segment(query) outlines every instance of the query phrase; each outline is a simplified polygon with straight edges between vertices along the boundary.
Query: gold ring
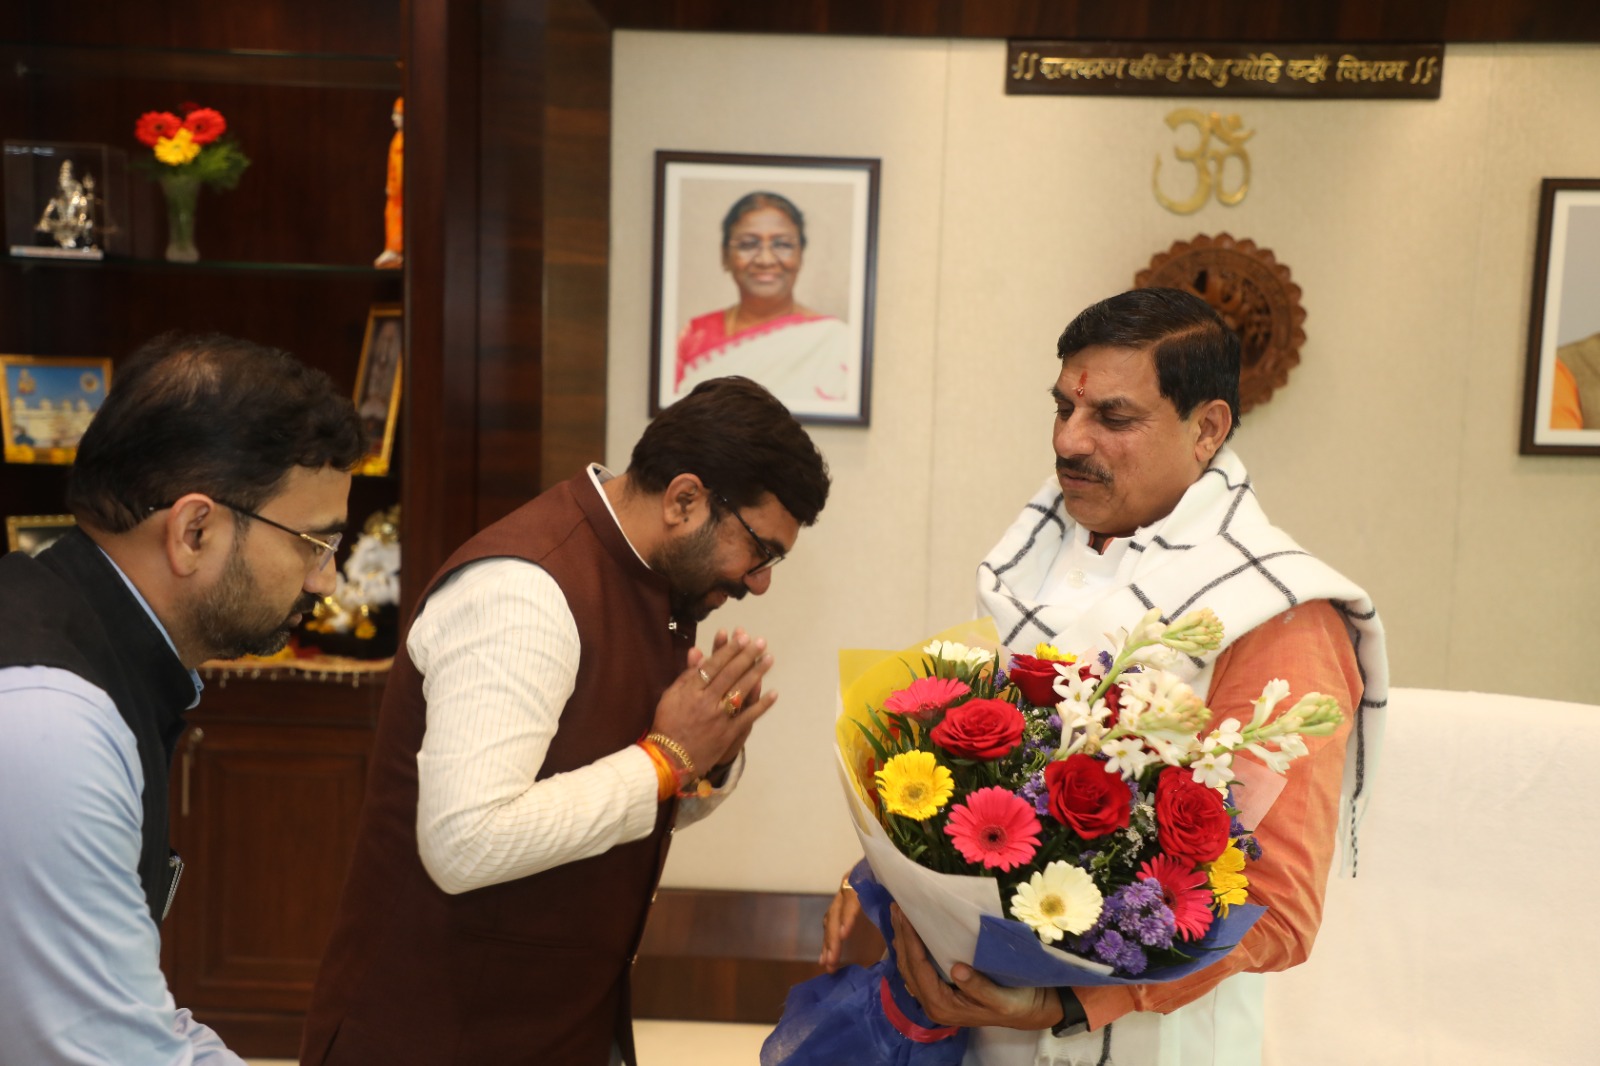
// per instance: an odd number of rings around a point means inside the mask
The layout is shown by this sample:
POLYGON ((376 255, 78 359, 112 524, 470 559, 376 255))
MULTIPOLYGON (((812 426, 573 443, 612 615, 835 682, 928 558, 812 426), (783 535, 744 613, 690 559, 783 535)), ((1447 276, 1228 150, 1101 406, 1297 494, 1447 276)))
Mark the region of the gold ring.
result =
POLYGON ((705 672, 703 668, 697 668, 697 673, 703 684, 708 687, 712 683, 712 678, 705 672))
POLYGON ((726 694, 720 705, 721 709, 730 717, 734 717, 740 712, 743 702, 743 695, 738 689, 733 689, 726 694))

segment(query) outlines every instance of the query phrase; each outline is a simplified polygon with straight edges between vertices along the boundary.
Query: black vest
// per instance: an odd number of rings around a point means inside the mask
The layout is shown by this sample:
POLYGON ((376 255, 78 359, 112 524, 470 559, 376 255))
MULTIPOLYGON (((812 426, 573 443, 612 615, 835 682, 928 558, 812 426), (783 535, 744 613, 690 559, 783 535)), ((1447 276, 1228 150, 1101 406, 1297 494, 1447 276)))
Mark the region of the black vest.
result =
POLYGON ((0 615, 14 622, 0 629, 0 667, 45 666, 69 671, 108 693, 135 738, 143 777, 142 846, 138 873, 152 917, 160 925, 176 877, 169 845, 168 779, 173 750, 184 727, 183 712, 196 698, 190 672, 182 665, 163 634, 109 560, 86 534, 76 528, 34 559, 17 550, 0 557, 0 615))

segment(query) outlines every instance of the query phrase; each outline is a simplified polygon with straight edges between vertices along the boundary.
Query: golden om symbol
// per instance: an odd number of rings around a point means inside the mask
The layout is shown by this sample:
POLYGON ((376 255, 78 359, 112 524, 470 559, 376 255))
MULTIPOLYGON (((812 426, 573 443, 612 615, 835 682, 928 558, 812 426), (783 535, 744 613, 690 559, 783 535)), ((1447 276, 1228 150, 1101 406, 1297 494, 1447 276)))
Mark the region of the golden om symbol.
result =
POLYGON ((1160 185, 1161 157, 1157 155, 1152 180, 1152 187, 1159 204, 1176 214, 1189 214, 1199 210, 1214 191, 1218 202, 1231 207, 1240 203, 1247 193, 1251 174, 1250 158, 1242 145, 1254 134, 1254 130, 1241 130, 1241 118, 1236 114, 1222 116, 1215 112, 1205 113, 1190 107, 1169 112, 1164 121, 1174 131, 1186 123, 1196 127, 1198 137, 1192 148, 1174 147, 1174 157, 1195 167, 1196 185, 1193 194, 1183 201, 1175 201, 1165 195, 1160 185), (1229 158, 1237 158, 1242 168, 1242 175, 1237 187, 1230 191, 1223 189, 1224 166, 1229 158), (1210 147, 1213 139, 1221 142, 1222 147, 1210 147))

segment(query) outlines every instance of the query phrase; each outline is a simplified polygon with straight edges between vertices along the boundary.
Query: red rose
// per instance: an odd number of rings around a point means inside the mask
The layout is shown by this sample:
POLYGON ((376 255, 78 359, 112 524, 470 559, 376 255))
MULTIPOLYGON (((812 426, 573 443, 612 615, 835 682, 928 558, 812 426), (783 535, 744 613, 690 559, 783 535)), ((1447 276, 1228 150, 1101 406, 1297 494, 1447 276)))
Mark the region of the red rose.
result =
POLYGON ((169 112, 146 112, 136 122, 135 136, 140 142, 153 148, 161 137, 171 138, 182 126, 181 120, 169 112))
POLYGON ((1033 707, 1053 707, 1061 700, 1054 690, 1054 683, 1059 675, 1054 661, 1019 654, 1013 655, 1007 675, 1033 707))
POLYGON ((1025 723, 1022 713, 1008 702, 996 699, 973 699, 950 709, 943 720, 928 733, 936 743, 958 757, 981 759, 997 759, 1009 753, 1020 743, 1025 723))
POLYGON ((1083 839, 1094 839, 1129 825, 1131 790, 1118 773, 1107 773, 1105 762, 1081 753, 1048 764, 1043 774, 1049 795, 1049 811, 1057 820, 1073 829, 1083 839))
POLYGON ((192 109, 186 116, 182 125, 190 131, 195 143, 202 145, 208 144, 217 139, 226 129, 225 119, 217 110, 207 108, 192 109))
POLYGON ((1159 842, 1162 849, 1175 858, 1198 865, 1217 859, 1230 843, 1230 820, 1223 797, 1217 790, 1195 782, 1190 769, 1169 766, 1162 771, 1157 784, 1155 806, 1159 842))

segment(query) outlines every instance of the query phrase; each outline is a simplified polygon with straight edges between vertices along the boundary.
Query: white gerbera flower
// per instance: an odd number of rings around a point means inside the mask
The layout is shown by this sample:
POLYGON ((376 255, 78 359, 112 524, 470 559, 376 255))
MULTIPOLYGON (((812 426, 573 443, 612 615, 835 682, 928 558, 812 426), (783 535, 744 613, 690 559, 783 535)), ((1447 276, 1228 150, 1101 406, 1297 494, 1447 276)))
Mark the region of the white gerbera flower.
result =
POLYGON ((1104 899, 1087 871, 1059 859, 1048 864, 1043 871, 1035 872, 1028 881, 1017 886, 1009 906, 1014 918, 1027 924, 1048 944, 1060 940, 1065 933, 1080 934, 1092 927, 1100 915, 1104 899))

